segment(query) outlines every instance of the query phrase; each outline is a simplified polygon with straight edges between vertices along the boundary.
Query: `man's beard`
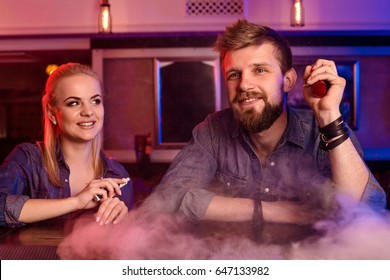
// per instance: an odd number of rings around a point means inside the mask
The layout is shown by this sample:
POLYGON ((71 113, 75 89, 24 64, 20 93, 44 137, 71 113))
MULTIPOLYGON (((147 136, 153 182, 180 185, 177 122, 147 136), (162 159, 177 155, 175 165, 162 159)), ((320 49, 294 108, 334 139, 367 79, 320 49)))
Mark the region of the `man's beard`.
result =
POLYGON ((233 106, 232 107, 233 112, 235 117, 239 122, 248 132, 253 133, 257 133, 261 132, 270 128, 275 121, 279 118, 283 111, 283 100, 281 100, 279 104, 273 105, 269 103, 266 97, 263 97, 263 102, 264 100, 265 106, 260 114, 253 108, 241 112, 233 106))

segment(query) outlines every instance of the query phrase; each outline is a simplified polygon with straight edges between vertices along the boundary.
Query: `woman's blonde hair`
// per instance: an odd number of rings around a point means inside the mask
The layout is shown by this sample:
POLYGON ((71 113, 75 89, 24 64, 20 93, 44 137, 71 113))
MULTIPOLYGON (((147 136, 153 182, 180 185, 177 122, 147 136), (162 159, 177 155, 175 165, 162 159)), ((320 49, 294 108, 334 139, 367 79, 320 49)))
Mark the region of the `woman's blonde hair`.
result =
MULTIPOLYGON (((56 156, 57 146, 60 142, 56 140, 60 133, 58 126, 54 125, 50 119, 48 113, 48 108, 55 108, 56 102, 56 90, 59 83, 64 78, 82 74, 90 76, 96 79, 100 85, 100 80, 98 76, 89 66, 71 62, 72 63, 67 63, 60 66, 48 77, 42 99, 43 121, 43 144, 40 146, 43 159, 43 163, 51 183, 59 187, 63 185, 60 179, 59 165, 56 156)), ((92 162, 96 177, 102 175, 103 170, 103 166, 100 154, 102 143, 102 131, 95 138, 92 143, 92 162)))

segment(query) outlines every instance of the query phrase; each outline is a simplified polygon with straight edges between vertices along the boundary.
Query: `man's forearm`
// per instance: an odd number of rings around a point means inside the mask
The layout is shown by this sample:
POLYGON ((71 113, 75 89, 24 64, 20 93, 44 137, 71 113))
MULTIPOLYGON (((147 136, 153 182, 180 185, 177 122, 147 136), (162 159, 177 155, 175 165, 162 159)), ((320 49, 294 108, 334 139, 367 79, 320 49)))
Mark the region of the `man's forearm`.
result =
POLYGON ((218 196, 215 196, 212 200, 208 207, 204 216, 203 216, 202 220, 209 220, 229 222, 242 222, 251 220, 253 216, 254 208, 254 200, 246 198, 234 198, 218 196))
MULTIPOLYGON (((202 220, 210 220, 226 222, 243 222, 252 220, 254 212, 254 200, 246 198, 234 198, 218 196, 215 196, 211 202, 202 220)), ((299 204, 287 201, 276 201, 272 202, 262 201, 261 205, 262 209, 261 210, 265 222, 280 223, 303 224, 312 224, 316 219, 316 213, 311 209, 306 208, 299 204)))
POLYGON ((349 195, 355 199, 360 200, 361 198, 369 178, 369 171, 352 143, 351 139, 347 139, 346 141, 329 152, 329 158, 331 166, 332 174, 332 178, 335 185, 337 191, 341 193, 349 195))

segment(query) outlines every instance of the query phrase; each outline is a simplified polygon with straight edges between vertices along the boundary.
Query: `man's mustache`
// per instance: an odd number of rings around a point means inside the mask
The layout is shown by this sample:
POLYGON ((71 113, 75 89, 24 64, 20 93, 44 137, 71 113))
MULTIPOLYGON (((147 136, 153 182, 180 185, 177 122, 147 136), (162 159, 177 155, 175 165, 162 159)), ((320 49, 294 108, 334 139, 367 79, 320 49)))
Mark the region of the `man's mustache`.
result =
POLYGON ((259 92, 255 91, 238 91, 236 95, 233 100, 233 103, 239 103, 244 101, 248 99, 255 98, 267 100, 267 97, 263 94, 259 92))

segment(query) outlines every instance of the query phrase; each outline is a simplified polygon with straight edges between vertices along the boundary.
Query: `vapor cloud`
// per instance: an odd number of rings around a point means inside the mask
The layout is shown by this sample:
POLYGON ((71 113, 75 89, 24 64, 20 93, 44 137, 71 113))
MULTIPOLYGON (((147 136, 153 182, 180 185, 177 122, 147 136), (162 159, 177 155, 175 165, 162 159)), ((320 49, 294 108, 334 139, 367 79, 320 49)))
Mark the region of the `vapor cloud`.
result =
POLYGON ((61 259, 102 259, 107 260, 134 259, 155 259, 159 260, 174 259, 188 260, 195 259, 267 259, 271 260, 288 259, 353 259, 390 259, 390 220, 388 212, 377 213, 360 203, 352 203, 346 199, 340 199, 341 208, 326 219, 320 221, 315 224, 315 230, 321 234, 311 235, 288 243, 282 242, 273 242, 265 244, 257 243, 247 235, 230 233, 224 234, 212 234, 207 235, 199 234, 199 230, 193 231, 194 226, 175 216, 164 214, 151 217, 143 216, 137 209, 131 212, 127 220, 117 225, 101 226, 94 222, 92 217, 86 216, 75 221, 72 232, 65 238, 58 248, 58 253, 61 259))

